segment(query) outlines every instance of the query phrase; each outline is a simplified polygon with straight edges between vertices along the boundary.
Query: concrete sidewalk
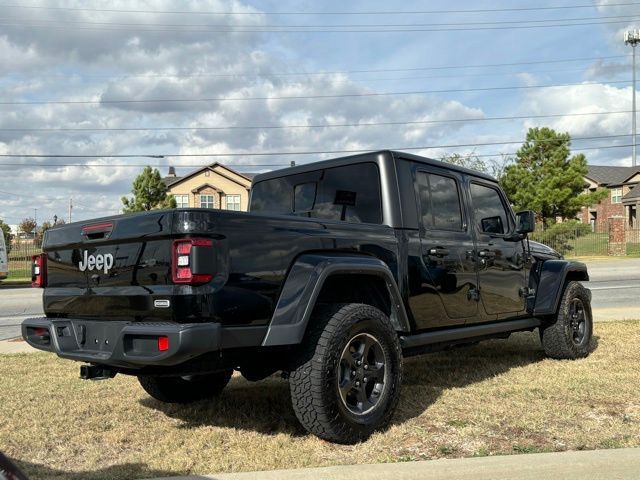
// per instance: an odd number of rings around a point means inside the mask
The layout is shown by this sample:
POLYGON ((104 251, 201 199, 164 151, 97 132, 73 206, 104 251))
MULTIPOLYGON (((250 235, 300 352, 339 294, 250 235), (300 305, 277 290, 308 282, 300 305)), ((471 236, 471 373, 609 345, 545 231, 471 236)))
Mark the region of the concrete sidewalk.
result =
POLYGON ((4 340, 0 341, 0 354, 26 353, 34 353, 40 350, 35 349, 28 345, 25 341, 21 339, 8 340, 4 340))
POLYGON ((201 476, 171 477, 162 480, 350 480, 356 478, 366 478, 370 480, 535 480, 546 479, 579 480, 637 480, 640 476, 640 449, 618 449, 613 450, 581 451, 457 459, 449 459, 391 464, 355 465, 293 470, 283 470, 201 476))

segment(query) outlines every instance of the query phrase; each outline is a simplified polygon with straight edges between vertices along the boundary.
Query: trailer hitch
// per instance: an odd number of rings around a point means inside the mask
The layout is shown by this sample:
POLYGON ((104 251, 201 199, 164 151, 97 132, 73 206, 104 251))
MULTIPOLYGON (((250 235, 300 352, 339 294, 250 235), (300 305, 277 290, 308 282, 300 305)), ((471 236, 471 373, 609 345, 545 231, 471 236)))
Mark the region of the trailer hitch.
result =
POLYGON ((80 368, 80 378, 84 380, 106 380, 114 377, 119 372, 115 369, 106 367, 99 365, 82 365, 80 368))

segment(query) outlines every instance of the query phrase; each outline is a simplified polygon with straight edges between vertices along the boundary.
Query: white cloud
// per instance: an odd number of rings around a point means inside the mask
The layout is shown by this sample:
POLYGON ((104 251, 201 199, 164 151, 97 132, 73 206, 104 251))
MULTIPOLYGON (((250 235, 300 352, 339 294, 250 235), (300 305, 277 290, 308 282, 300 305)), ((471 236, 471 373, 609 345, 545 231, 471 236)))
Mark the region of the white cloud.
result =
MULTIPOLYGON (((97 22, 185 24, 261 25, 265 20, 260 14, 234 17, 216 16, 144 15, 75 11, 13 10, 12 14, 32 24, 54 24, 64 28, 6 28, 0 36, 0 52, 5 60, 0 71, 8 74, 1 84, 0 101, 77 100, 108 101, 126 99, 230 98, 362 94, 372 91, 343 73, 300 77, 279 75, 292 70, 267 48, 260 34, 183 34, 174 32, 142 34, 134 28, 118 31, 77 29, 71 22, 97 22)), ((335 123, 361 123, 484 117, 481 109, 422 95, 395 97, 357 97, 298 100, 276 100, 23 105, 3 106, 0 129, 109 127, 114 128, 178 126, 313 125, 335 123)), ((0 153, 90 155, 131 153, 135 154, 329 150, 430 145, 465 126, 461 123, 338 128, 134 131, 93 132, 81 131, 40 132, 0 131, 0 153)), ((0 167, 0 189, 16 191, 12 178, 21 178, 48 197, 59 198, 53 203, 34 198, 21 204, 25 215, 36 203, 48 211, 42 215, 63 214, 69 196, 73 196, 89 216, 104 208, 107 214, 120 207, 120 196, 129 192, 131 180, 138 170, 120 164, 157 164, 157 159, 8 159, 0 167), (51 163, 71 165, 55 169, 37 166, 51 163)), ((180 1, 180 10, 205 11, 254 11, 237 1, 180 1)), ((232 158, 172 158, 171 164, 189 166, 215 160, 252 164, 288 163, 291 158, 247 157, 232 158)), ((137 2, 136 9, 176 10, 176 2, 154 0, 137 2)), ((91 4, 99 8, 132 9, 129 1, 122 0, 91 4)), ((0 216, 15 216, 15 205, 1 201, 0 216)), ((85 2, 75 1, 64 6, 84 6, 85 2)))
MULTIPOLYGON (((572 137, 589 137, 627 135, 631 130, 631 113, 599 115, 569 116, 571 114, 598 112, 626 112, 630 109, 631 87, 620 88, 602 84, 583 85, 551 88, 541 91, 532 91, 527 93, 522 109, 538 114, 553 112, 561 112, 568 115, 544 121, 544 125, 562 132, 569 132, 572 137)), ((586 150, 585 153, 590 162, 601 164, 630 164, 629 148, 622 147, 596 150, 586 150)), ((631 135, 589 142, 574 141, 574 147, 600 145, 610 146, 631 144, 631 135)), ((530 127, 539 126, 542 122, 529 120, 524 123, 525 131, 530 127)))

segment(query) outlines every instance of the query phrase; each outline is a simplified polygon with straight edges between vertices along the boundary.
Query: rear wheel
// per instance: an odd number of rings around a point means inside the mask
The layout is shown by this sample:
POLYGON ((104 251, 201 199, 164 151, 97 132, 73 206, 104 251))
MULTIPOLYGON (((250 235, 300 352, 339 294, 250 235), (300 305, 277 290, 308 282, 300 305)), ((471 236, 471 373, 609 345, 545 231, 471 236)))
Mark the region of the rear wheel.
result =
POLYGON ((209 398, 220 394, 231 378, 233 370, 226 370, 224 371, 201 375, 168 377, 156 376, 138 376, 139 382, 143 388, 149 395, 157 400, 168 403, 188 403, 209 398))
POLYGON ((339 443, 353 443, 364 440, 374 432, 387 426, 391 419, 398 402, 401 382, 402 358, 398 336, 386 315, 378 309, 368 305, 358 304, 341 304, 319 309, 315 314, 301 348, 301 357, 297 367, 292 370, 289 378, 293 407, 300 422, 308 431, 324 439, 339 443))
POLYGON ((546 353, 549 357, 559 359, 573 359, 585 357, 589 354, 593 328, 593 323, 589 292, 578 282, 572 281, 567 283, 557 315, 553 323, 541 328, 541 340, 546 353))

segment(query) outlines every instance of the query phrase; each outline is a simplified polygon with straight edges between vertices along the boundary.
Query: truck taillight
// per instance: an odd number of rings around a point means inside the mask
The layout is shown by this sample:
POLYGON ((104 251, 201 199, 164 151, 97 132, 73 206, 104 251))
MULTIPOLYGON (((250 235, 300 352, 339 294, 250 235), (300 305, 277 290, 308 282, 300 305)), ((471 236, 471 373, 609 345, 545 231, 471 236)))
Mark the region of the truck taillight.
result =
POLYGON ((46 254, 42 253, 43 254, 32 256, 32 287, 37 288, 44 288, 46 285, 46 254))
POLYGON ((213 244, 211 239, 192 238, 173 241, 172 268, 172 278, 174 283, 180 284, 197 285, 207 283, 213 279, 213 272, 201 271, 201 268, 212 264, 210 258, 213 254, 212 248, 213 244), (197 260, 204 255, 208 261, 199 261, 197 260))

